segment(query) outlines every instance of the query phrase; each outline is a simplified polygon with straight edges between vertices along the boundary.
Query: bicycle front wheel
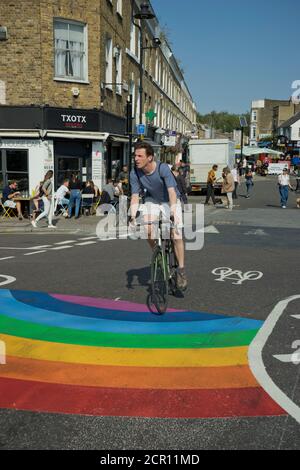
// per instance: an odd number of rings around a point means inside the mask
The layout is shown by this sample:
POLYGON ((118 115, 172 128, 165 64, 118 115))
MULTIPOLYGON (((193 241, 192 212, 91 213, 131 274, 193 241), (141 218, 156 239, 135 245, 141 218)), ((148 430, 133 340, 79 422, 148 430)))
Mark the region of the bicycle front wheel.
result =
POLYGON ((158 312, 158 313, 162 314, 166 312, 168 304, 168 269, 167 265, 166 260, 160 247, 156 247, 152 256, 151 271, 152 298, 152 301, 158 312))

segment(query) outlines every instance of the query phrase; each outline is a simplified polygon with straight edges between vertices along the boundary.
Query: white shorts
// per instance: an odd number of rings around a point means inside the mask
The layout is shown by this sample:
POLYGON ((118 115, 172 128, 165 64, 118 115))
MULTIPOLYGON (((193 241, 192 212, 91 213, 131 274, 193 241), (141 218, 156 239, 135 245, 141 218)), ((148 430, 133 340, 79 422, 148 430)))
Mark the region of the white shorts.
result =
MULTIPOLYGON (((148 199, 144 204, 140 206, 140 210, 142 213, 145 222, 153 222, 158 220, 162 213, 162 221, 169 225, 170 219, 171 208, 169 203, 159 203, 152 199, 148 199)), ((177 200, 175 211, 175 217, 176 233, 174 234, 174 238, 182 238, 183 219, 182 212, 182 208, 181 201, 177 200)))
POLYGON ((12 209, 16 208, 16 204, 15 202, 11 200, 6 200, 8 201, 5 201, 3 205, 5 206, 3 207, 5 207, 14 208, 12 209))

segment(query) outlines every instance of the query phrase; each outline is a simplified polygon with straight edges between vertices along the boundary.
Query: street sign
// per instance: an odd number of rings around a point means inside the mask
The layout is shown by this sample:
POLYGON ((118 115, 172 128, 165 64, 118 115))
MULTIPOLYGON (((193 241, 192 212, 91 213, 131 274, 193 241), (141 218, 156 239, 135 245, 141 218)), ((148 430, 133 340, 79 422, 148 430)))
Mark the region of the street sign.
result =
POLYGON ((238 119, 240 119, 240 124, 241 128, 243 128, 248 127, 248 125, 246 117, 242 116, 238 119))
POLYGON ((145 135, 146 130, 146 126, 143 124, 141 124, 137 126, 137 134, 140 135, 145 135))

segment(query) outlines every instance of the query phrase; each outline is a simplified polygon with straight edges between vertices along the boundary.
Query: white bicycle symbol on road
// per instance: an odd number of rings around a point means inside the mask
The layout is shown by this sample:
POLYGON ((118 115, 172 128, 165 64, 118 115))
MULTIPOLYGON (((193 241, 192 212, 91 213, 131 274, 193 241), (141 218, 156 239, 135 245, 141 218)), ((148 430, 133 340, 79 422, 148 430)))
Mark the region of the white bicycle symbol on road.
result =
POLYGON ((216 279, 217 282, 225 282, 225 280, 233 280, 232 284, 237 285, 241 285, 243 282, 248 281, 255 281, 260 279, 263 277, 263 273, 259 271, 249 271, 245 273, 242 273, 242 271, 233 269, 228 267, 217 267, 219 268, 215 268, 212 272, 215 276, 219 276, 219 279, 216 279))

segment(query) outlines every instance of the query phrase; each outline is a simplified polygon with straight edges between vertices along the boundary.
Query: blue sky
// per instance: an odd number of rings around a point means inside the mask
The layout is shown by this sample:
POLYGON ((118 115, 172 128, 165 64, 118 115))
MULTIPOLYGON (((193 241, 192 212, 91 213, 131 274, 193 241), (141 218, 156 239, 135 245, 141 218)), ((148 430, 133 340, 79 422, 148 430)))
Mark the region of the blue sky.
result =
POLYGON ((299 0, 252 0, 248 2, 241 0, 151 0, 152 5, 162 26, 166 26, 174 54, 180 61, 185 71, 185 78, 200 113, 206 113, 213 110, 240 113, 250 109, 251 100, 264 98, 277 99, 287 99, 293 94, 292 83, 296 80, 300 80, 300 4, 299 0))

